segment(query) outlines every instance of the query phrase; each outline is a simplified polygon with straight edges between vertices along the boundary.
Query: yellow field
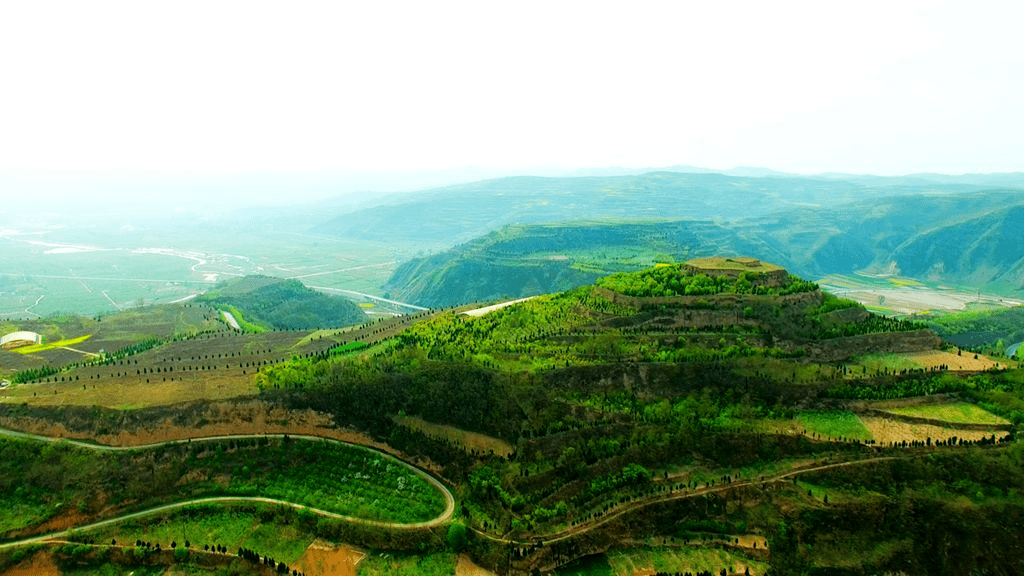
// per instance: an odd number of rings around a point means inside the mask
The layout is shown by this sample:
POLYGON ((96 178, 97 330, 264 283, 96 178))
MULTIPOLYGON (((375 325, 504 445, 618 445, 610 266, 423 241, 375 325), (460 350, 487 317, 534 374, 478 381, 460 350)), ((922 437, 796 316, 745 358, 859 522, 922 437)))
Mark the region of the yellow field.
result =
POLYGON ((92 334, 88 334, 77 338, 61 340, 47 343, 36 344, 13 349, 20 354, 29 354, 76 345, 89 339, 92 334))
POLYGON ((906 369, 927 369, 945 366, 952 371, 983 371, 989 369, 1015 365, 1015 362, 1004 359, 997 361, 980 353, 976 359, 973 353, 964 352, 959 355, 955 352, 939 350, 930 350, 920 352, 877 354, 867 355, 859 357, 849 365, 856 372, 862 367, 866 367, 869 374, 885 369, 891 371, 900 371, 906 369))
POLYGON ((923 424, 914 424, 873 416, 861 416, 860 419, 876 441, 883 446, 893 443, 918 441, 923 443, 928 439, 935 441, 945 441, 952 437, 973 441, 977 441, 989 437, 994 434, 998 439, 1004 436, 1006 432, 996 431, 992 432, 986 431, 962 430, 923 424))
POLYGON ((901 287, 912 286, 922 286, 923 284, 915 280, 910 279, 906 278, 899 278, 891 277, 887 279, 893 285, 901 287))

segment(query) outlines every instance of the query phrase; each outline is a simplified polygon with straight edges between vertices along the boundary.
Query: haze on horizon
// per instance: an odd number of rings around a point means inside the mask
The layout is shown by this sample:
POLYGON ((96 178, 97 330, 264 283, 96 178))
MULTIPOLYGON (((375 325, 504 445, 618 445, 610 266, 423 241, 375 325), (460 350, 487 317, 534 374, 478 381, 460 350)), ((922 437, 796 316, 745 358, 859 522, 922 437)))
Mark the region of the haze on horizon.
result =
POLYGON ((0 10, 0 50, 11 56, 2 64, 6 87, 0 97, 0 177, 6 197, 24 193, 91 202, 139 201, 141 182, 181 199, 283 201, 275 177, 292 189, 304 180, 303 200, 321 199, 356 190, 391 191, 506 174, 561 174, 606 167, 632 169, 687 165, 715 169, 751 166, 804 174, 839 172, 890 175, 929 172, 951 174, 1021 171, 1024 154, 1024 74, 1015 32, 1024 8, 1015 2, 873 2, 853 4, 809 2, 641 3, 629 7, 581 2, 529 2, 498 6, 470 2, 341 4, 330 2, 291 4, 182 2, 162 5, 122 1, 9 3, 0 10), (262 178, 271 185, 245 187, 262 178))

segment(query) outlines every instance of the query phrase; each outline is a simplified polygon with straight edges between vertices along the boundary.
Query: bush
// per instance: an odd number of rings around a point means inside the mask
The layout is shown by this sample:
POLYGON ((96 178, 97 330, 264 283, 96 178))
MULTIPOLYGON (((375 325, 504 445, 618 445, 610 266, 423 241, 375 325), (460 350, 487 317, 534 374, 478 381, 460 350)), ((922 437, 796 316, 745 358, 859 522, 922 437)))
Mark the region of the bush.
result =
POLYGON ((174 549, 174 560, 177 562, 182 562, 186 561, 189 557, 189 550, 183 547, 179 547, 174 549))
POLYGON ((461 522, 457 521, 451 524, 447 532, 447 540, 453 551, 458 552, 462 551, 468 545, 467 527, 461 522))

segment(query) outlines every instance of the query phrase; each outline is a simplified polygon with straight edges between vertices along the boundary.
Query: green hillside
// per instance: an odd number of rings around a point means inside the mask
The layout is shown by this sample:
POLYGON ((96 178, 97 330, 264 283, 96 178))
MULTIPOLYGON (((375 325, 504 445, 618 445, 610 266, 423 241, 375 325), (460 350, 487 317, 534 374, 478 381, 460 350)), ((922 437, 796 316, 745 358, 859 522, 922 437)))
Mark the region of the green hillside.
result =
POLYGON ((212 291, 200 296, 197 300, 215 307, 221 307, 232 312, 238 322, 251 329, 294 330, 341 327, 366 322, 365 313, 355 304, 347 299, 327 295, 308 288, 296 280, 286 280, 265 276, 247 276, 242 278, 230 280, 220 284, 212 291))
POLYGON ((937 317, 929 320, 929 325, 946 340, 961 346, 998 353, 1002 353, 1011 345, 1024 341, 1024 307, 1017 307, 1007 309, 970 311, 937 317))
POLYGON ((432 307, 450 306, 466 302, 522 297, 565 290, 592 283, 600 277, 614 272, 639 270, 661 262, 678 262, 697 256, 728 253, 739 254, 758 254, 778 262, 777 253, 763 240, 745 230, 699 221, 660 221, 656 222, 587 223, 581 222, 556 225, 519 225, 506 227, 442 253, 408 261, 399 266, 384 288, 398 298, 432 307))
MULTIPOLYGON (((252 497, 247 502, 212 500, 161 516, 62 535, 73 542, 51 552, 64 565, 87 567, 112 561, 123 567, 183 561, 199 550, 160 557, 139 543, 128 556, 101 550, 95 542, 188 538, 182 532, 206 534, 211 521, 234 525, 226 541, 294 562, 313 540, 354 545, 390 565, 416 566, 440 554, 466 553, 476 563, 501 574, 572 574, 585 569, 627 576, 626 566, 672 572, 795 574, 904 572, 910 574, 1010 573, 1020 556, 988 553, 990 545, 1012 550, 1024 535, 1016 519, 1024 517, 1024 451, 1015 439, 1024 427, 1024 370, 950 371, 940 360, 915 366, 914 357, 942 355, 940 338, 918 323, 877 316, 776 265, 747 257, 697 259, 604 276, 594 283, 493 310, 429 311, 368 325, 350 347, 302 336, 320 347, 305 352, 286 331, 258 335, 227 332, 167 343, 107 366, 69 371, 40 384, 15 384, 15 391, 41 390, 55 402, 27 395, 0 404, 0 420, 43 428, 62 421, 76 434, 141 435, 174 421, 186 434, 180 443, 107 453, 89 446, 0 437, 0 450, 6 457, 3 525, 8 539, 45 532, 58 520, 78 526, 154 505, 195 497, 252 497), (172 404, 138 409, 65 404, 72 394, 88 394, 114 373, 126 374, 156 392, 189 377, 172 404), (273 419, 264 426, 287 427, 279 440, 260 436, 204 441, 192 436, 207 426, 254 429, 253 405, 273 419), (249 383, 234 402, 181 403, 221 370, 249 383), (367 452, 287 435, 294 431, 368 443, 419 467, 417 471, 367 452), (430 522, 397 527, 378 521, 430 522), (68 470, 67 476, 47 474, 51 466, 68 470)), ((282 284, 258 277, 226 285, 210 298, 246 298, 282 284)), ((2 568, 20 562, 17 550, 0 554, 2 568)), ((222 558, 243 574, 241 560, 222 558)))
MULTIPOLYGON (((975 554, 986 545, 975 538, 937 558, 926 543, 952 536, 965 525, 1007 545, 1019 536, 992 532, 1000 518, 1024 516, 1020 447, 996 448, 1005 431, 994 431, 983 443, 938 437, 898 443, 865 428, 847 406, 847 398, 891 399, 937 392, 951 393, 1024 423, 1024 382, 1019 371, 961 378, 938 369, 866 369, 859 357, 935 349, 940 340, 919 324, 876 317, 855 304, 821 293, 813 284, 791 276, 771 286, 759 271, 726 278, 675 265, 619 274, 568 292, 542 296, 475 318, 450 311, 413 326, 367 360, 351 357, 299 360, 264 371, 259 378, 266 393, 286 395, 292 405, 330 411, 337 420, 372 432, 396 448, 431 459, 460 489, 473 557, 483 564, 545 573, 582 557, 640 553, 623 541, 644 542, 646 554, 683 554, 685 550, 726 549, 724 543, 765 536, 770 556, 749 547, 728 546, 742 563, 767 562, 773 573, 822 573, 852 569, 874 573, 908 566, 911 573, 1001 570, 1011 558, 975 554), (398 423, 397 414, 501 438, 517 448, 508 459, 464 452, 459 445, 398 423), (685 292, 695 282, 707 290, 685 292)), ((694 565, 716 572, 723 566, 694 565)))

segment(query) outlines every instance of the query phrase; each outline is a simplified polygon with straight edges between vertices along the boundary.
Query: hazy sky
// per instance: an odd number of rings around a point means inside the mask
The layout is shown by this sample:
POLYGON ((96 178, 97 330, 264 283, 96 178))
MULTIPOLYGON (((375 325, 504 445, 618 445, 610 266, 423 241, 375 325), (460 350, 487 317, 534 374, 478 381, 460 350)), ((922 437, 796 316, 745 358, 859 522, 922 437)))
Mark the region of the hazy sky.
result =
POLYGON ((804 173, 831 171, 888 174, 928 171, 950 173, 1024 170, 1024 50, 1020 38, 1024 2, 819 1, 681 2, 385 2, 67 1, 32 1, 0 3, 0 172, 74 170, 203 174, 242 171, 418 171, 474 167, 503 170, 610 166, 645 167, 684 164, 716 168, 755 166, 804 173))

